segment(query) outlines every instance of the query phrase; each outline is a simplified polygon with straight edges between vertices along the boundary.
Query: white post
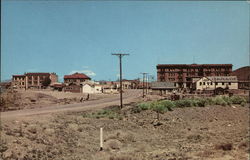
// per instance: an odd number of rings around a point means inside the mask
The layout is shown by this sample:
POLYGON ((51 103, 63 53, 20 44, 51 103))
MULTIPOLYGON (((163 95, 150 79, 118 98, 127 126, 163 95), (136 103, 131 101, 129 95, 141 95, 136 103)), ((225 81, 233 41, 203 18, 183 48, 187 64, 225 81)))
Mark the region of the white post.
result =
POLYGON ((100 128, 100 151, 104 150, 103 149, 103 128, 100 128))

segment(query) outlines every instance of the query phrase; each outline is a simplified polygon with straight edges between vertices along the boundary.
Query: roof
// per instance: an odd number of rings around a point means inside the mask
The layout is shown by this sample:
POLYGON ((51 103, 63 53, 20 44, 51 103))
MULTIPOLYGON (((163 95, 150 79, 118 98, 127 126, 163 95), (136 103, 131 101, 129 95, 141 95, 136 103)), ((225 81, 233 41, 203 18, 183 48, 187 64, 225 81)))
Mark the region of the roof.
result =
POLYGON ((152 82, 151 84, 151 88, 154 89, 171 89, 176 88, 176 85, 175 87, 174 82, 152 82))
POLYGON ((66 75, 65 74, 64 79, 92 79, 86 75, 82 73, 76 73, 78 72, 75 73, 71 75, 66 75))
POLYGON ((231 67, 234 65, 230 64, 159 64, 158 63, 157 68, 166 67, 223 67, 228 66, 226 67, 231 67))
POLYGON ((214 82, 238 82, 237 77, 235 76, 211 76, 207 77, 207 78, 214 82))
POLYGON ((14 77, 25 77, 25 75, 11 75, 14 77))
POLYGON ((33 73, 25 73, 26 76, 49 76, 50 74, 51 73, 41 72, 35 72, 33 73))

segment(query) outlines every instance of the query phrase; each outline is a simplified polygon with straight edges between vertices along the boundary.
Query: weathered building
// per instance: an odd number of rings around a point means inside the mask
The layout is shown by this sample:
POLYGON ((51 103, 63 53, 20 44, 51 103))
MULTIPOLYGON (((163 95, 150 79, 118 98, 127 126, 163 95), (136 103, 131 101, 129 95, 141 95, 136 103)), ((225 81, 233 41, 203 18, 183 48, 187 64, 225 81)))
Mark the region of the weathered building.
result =
POLYGON ((246 67, 242 67, 233 71, 231 75, 236 76, 237 76, 238 80, 238 83, 239 89, 250 89, 250 66, 244 66, 246 67))
POLYGON ((229 76, 232 71, 232 64, 158 64, 156 68, 157 68, 157 81, 163 82, 166 81, 174 82, 175 86, 179 88, 191 88, 192 86, 192 79, 195 78, 200 78, 206 76, 229 76))
POLYGON ((32 88, 36 88, 38 89, 46 87, 50 85, 51 84, 58 82, 58 75, 57 77, 56 73, 26 73, 23 75, 13 75, 12 78, 12 86, 15 88, 21 88, 19 89, 26 88, 24 89, 32 88))
POLYGON ((238 81, 236 76, 210 76, 208 77, 203 77, 196 81, 194 83, 195 90, 214 90, 218 88, 225 89, 238 89, 238 81))
POLYGON ((177 89, 177 88, 174 84, 173 82, 152 82, 151 85, 152 93, 154 94, 158 94, 162 95, 167 93, 170 92, 171 92, 177 89))

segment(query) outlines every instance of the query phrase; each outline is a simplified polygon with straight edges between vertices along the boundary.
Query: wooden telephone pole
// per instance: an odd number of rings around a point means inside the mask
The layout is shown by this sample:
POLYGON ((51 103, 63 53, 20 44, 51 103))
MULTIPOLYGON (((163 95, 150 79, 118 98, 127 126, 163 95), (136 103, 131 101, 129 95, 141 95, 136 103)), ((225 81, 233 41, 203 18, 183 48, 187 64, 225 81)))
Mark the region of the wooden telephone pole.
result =
POLYGON ((144 92, 145 86, 145 77, 146 77, 148 73, 141 73, 143 76, 143 99, 145 96, 145 90, 144 92))
POLYGON ((120 108, 124 107, 123 106, 123 100, 122 97, 123 99, 122 94, 122 57, 130 54, 115 53, 113 53, 111 54, 119 57, 120 69, 120 108))

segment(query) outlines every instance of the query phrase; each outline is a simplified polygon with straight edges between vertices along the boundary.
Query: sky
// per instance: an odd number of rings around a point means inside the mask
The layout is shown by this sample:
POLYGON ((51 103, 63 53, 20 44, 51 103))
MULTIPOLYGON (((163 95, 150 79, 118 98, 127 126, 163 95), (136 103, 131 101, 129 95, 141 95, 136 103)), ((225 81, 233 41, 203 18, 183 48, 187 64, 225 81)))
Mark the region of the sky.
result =
POLYGON ((12 74, 24 74, 24 72, 56 72, 61 82, 64 75, 80 72, 87 74, 94 80, 117 80, 119 72, 119 58, 110 54, 115 53, 126 53, 131 55, 122 57, 123 71, 123 78, 128 79, 135 79, 143 76, 139 73, 146 72, 156 77, 156 64, 215 64, 228 63, 233 64, 233 70, 248 65, 249 65, 249 13, 250 4, 245 1, 240 1, 236 2, 230 1, 184 1, 180 2, 168 1, 77 1, 58 0, 56 1, 38 0, 34 1, 28 0, 3 0, 1 7, 1 79, 4 80, 11 79, 12 74))

